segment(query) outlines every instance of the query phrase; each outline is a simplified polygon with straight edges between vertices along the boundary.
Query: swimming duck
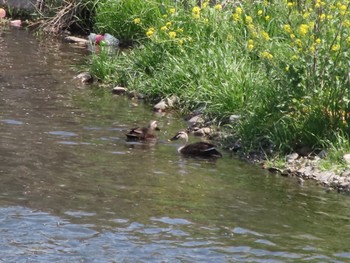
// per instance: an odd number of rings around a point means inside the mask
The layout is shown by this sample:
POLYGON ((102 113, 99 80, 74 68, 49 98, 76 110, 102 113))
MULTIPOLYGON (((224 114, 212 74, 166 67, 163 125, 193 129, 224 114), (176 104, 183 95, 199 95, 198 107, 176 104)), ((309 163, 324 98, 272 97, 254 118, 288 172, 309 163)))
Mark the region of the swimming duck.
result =
POLYGON ((197 142, 190 144, 188 144, 188 135, 186 131, 179 131, 174 137, 169 140, 171 141, 180 139, 184 140, 184 144, 178 148, 178 152, 182 154, 191 156, 212 157, 216 157, 214 158, 222 157, 221 153, 215 149, 215 145, 205 142, 197 142))
POLYGON ((157 121, 153 120, 151 121, 150 121, 147 127, 142 127, 144 128, 138 127, 132 128, 127 134, 126 132, 126 136, 128 140, 148 140, 155 139, 156 135, 155 136, 155 131, 159 131, 158 125, 157 121))

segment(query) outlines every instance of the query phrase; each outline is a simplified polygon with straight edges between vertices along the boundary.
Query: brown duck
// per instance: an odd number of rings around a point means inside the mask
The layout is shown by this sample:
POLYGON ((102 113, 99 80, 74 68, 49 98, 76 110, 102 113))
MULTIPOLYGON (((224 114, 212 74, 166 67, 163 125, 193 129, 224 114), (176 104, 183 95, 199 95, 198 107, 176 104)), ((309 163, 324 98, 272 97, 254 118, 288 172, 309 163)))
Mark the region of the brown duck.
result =
POLYGON ((155 131, 159 131, 158 125, 157 121, 151 120, 153 121, 150 121, 147 127, 142 127, 144 128, 138 127, 132 128, 127 134, 126 132, 126 136, 128 140, 151 140, 156 138, 155 131))
POLYGON ((197 142, 190 144, 188 144, 188 135, 186 131, 179 131, 174 137, 169 140, 171 141, 181 139, 184 141, 184 144, 178 148, 178 152, 184 155, 192 156, 209 157, 216 158, 223 157, 221 153, 215 149, 215 145, 205 142, 197 142))

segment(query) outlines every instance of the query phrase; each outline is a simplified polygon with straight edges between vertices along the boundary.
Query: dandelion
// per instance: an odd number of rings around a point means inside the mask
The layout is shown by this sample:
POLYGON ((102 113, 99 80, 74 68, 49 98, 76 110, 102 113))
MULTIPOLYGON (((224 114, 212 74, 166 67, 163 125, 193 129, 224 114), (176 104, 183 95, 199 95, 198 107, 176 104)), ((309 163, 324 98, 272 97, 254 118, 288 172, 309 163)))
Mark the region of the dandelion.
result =
POLYGON ((237 7, 235 11, 236 14, 241 15, 243 12, 241 8, 239 7, 237 7))
POLYGON ((293 7, 293 2, 288 2, 287 5, 289 8, 293 7))
POLYGON ((334 17, 330 14, 328 16, 327 14, 327 19, 330 20, 334 17))
POLYGON ((240 15, 236 13, 235 12, 232 16, 232 19, 237 22, 240 21, 240 15))
POLYGON ((297 46, 302 47, 302 41, 300 39, 296 39, 295 42, 297 46))
POLYGON ((254 48, 254 41, 251 39, 249 39, 248 42, 248 46, 247 46, 249 51, 252 51, 254 48))
POLYGON ((310 12, 304 12, 303 14, 303 18, 306 19, 308 19, 310 16, 310 12))
POLYGON ((179 33, 183 33, 183 28, 178 28, 177 31, 179 33))
POLYGON ((263 12, 263 10, 258 10, 258 16, 262 16, 263 12))
POLYGON ((343 23, 344 27, 349 28, 350 26, 350 20, 346 19, 346 21, 345 19, 343 23))
POLYGON ((285 32, 290 33, 292 32, 291 26, 287 24, 283 26, 285 32))
POLYGON ((326 15, 324 14, 322 14, 320 16, 319 15, 320 21, 324 21, 326 19, 326 15))
POLYGON ((153 36, 155 31, 155 30, 152 26, 151 29, 150 27, 146 33, 146 36, 149 37, 153 36))
POLYGON ((349 35, 346 39, 347 42, 350 46, 350 37, 349 35))
POLYGON ((340 45, 338 44, 334 44, 333 46, 332 44, 331 50, 335 52, 339 51, 340 49, 340 45))
POLYGON ((315 50, 315 46, 313 45, 311 45, 309 49, 311 51, 309 52, 314 52, 315 50))
POLYGON ((270 37, 268 33, 264 31, 263 30, 261 34, 262 36, 265 41, 269 41, 270 39, 270 37))
POLYGON ((289 70, 289 66, 287 66, 284 68, 286 69, 284 70, 288 72, 289 70))
POLYGON ((170 22, 168 22, 164 25, 166 25, 166 27, 170 27, 172 23, 170 22))
POLYGON ((159 29, 162 31, 166 31, 168 29, 167 26, 163 26, 159 29))
POLYGON ((251 24, 252 22, 253 21, 251 16, 247 16, 246 15, 245 20, 247 24, 251 24))
POLYGON ((317 38, 315 41, 316 44, 321 44, 321 42, 322 42, 320 38, 317 38))
POLYGON ((174 39, 175 37, 176 39, 176 32, 172 31, 170 32, 168 33, 170 34, 168 34, 170 38, 174 39))
POLYGON ((179 39, 177 43, 180 45, 183 45, 184 40, 183 39, 179 39))
POLYGON ((215 10, 222 10, 222 5, 220 4, 216 4, 214 7, 215 10))
POLYGON ((340 5, 339 7, 340 13, 341 15, 345 15, 346 14, 347 6, 345 5, 340 5))
POLYGON ((202 3, 202 8, 206 8, 208 6, 209 2, 209 0, 205 1, 202 3))
POLYGON ((294 61, 297 61, 298 60, 298 56, 296 55, 294 55, 290 58, 294 61))
POLYGON ((290 38, 293 40, 297 38, 296 37, 294 34, 290 34, 290 38))
POLYGON ((273 58, 273 55, 267 51, 264 51, 260 53, 260 56, 263 58, 270 60, 273 58))
POLYGON ((136 25, 141 23, 141 19, 139 18, 135 18, 133 21, 134 25, 135 23, 136 25))
POLYGON ((201 8, 197 6, 195 6, 194 8, 193 6, 192 13, 192 17, 196 19, 199 19, 200 17, 201 8))
POLYGON ((266 17, 265 15, 265 20, 268 21, 270 20, 270 16, 268 14, 266 17))
POLYGON ((301 24, 299 27, 299 34, 303 36, 304 36, 308 33, 309 27, 309 26, 305 24, 301 24))
POLYGON ((175 8, 170 8, 168 12, 170 13, 168 14, 173 14, 177 11, 176 10, 175 8))

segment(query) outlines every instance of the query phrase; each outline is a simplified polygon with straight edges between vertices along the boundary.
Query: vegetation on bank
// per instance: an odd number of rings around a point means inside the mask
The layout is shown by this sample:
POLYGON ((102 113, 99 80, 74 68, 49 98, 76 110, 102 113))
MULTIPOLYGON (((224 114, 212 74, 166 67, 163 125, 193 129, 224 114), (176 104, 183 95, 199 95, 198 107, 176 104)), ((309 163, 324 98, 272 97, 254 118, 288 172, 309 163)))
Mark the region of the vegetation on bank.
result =
POLYGON ((132 49, 112 56, 102 48, 100 53, 93 55, 90 67, 91 72, 103 81, 120 84, 151 97, 168 97, 175 94, 180 98, 181 108, 187 111, 192 111, 200 105, 206 104, 205 114, 223 124, 236 138, 240 138, 246 148, 286 153, 304 146, 316 149, 329 149, 329 156, 341 162, 340 153, 350 151, 349 139, 350 129, 350 2, 343 0, 314 0, 296 1, 292 0, 260 1, 217 1, 131 0, 125 1, 108 0, 92 1, 81 1, 92 5, 95 17, 94 31, 111 33, 122 40, 132 40, 134 44, 132 49), (232 114, 240 115, 239 125, 232 126, 224 121, 232 114))

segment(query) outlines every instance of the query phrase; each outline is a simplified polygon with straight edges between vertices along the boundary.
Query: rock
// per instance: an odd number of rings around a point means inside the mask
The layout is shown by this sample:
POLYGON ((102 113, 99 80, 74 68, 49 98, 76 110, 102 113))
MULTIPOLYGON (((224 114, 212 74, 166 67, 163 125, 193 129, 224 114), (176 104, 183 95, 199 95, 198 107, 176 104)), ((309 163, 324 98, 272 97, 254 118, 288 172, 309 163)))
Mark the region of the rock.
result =
POLYGON ((157 112, 162 112, 166 111, 166 110, 168 107, 168 105, 165 100, 161 100, 161 101, 154 105, 153 110, 157 112))
POLYGON ((11 22, 10 20, 10 25, 16 27, 21 27, 22 21, 20 20, 12 20, 11 22))
POLYGON ((89 41, 87 39, 71 36, 67 36, 63 39, 66 41, 70 43, 71 43, 85 44, 83 45, 88 44, 89 41))
POLYGON ((233 114, 229 116, 229 123, 234 124, 238 123, 239 119, 240 121, 241 116, 237 114, 233 114))
POLYGON ((126 93, 127 91, 127 89, 123 87, 117 86, 112 89, 112 93, 118 95, 122 95, 126 93))
POLYGON ((316 173, 314 175, 316 180, 317 180, 327 185, 330 185, 331 182, 335 180, 332 179, 335 177, 335 173, 330 171, 322 171, 324 172, 316 173))
POLYGON ((202 127, 204 128, 195 127, 194 129, 193 127, 192 133, 196 136, 206 136, 211 134, 212 132, 211 128, 209 127, 202 127))
POLYGON ((299 158, 299 154, 297 153, 291 153, 293 154, 286 155, 286 160, 288 163, 292 163, 293 162, 297 159, 299 158))
POLYGON ((344 154, 343 157, 344 160, 346 164, 350 165, 350 153, 346 153, 348 154, 344 154))
POLYGON ((188 120, 188 122, 191 126, 193 125, 200 124, 204 123, 204 119, 200 116, 202 115, 197 115, 195 116, 194 116, 188 120))
POLYGON ((73 79, 77 79, 79 80, 83 83, 91 83, 93 82, 93 78, 91 74, 87 72, 83 72, 79 74, 73 79))
POLYGON ((170 97, 166 99, 166 101, 169 107, 174 107, 174 106, 179 100, 179 98, 177 96, 174 95, 170 96, 170 97))

